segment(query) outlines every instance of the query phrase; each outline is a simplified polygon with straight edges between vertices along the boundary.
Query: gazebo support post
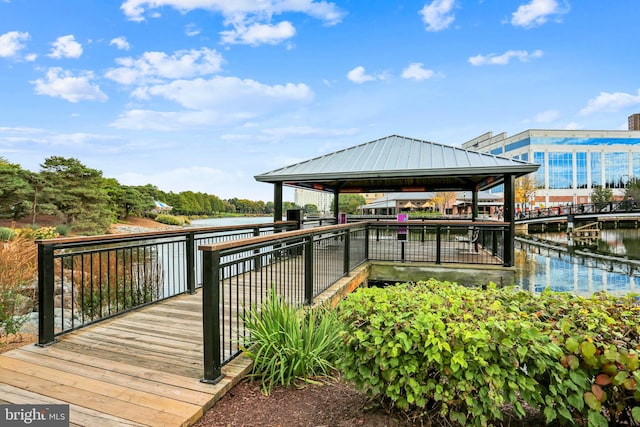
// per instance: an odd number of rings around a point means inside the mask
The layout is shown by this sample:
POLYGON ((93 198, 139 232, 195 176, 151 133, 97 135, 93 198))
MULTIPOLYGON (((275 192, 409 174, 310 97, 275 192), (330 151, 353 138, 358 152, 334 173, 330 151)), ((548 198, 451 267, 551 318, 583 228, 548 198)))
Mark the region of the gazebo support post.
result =
POLYGON ((335 189, 333 193, 334 195, 333 212, 334 210, 335 223, 338 224, 339 222, 339 190, 335 189))
POLYGON ((282 221, 283 217, 283 186, 282 182, 275 182, 274 185, 274 222, 282 221))
POLYGON ((473 222, 477 221, 478 213, 478 191, 477 187, 475 187, 472 192, 472 220, 473 222))
POLYGON ((504 266, 511 267, 514 265, 514 252, 515 218, 515 180, 514 175, 508 174, 504 174, 504 205, 503 207, 504 221, 508 223, 505 233, 504 240, 504 266))

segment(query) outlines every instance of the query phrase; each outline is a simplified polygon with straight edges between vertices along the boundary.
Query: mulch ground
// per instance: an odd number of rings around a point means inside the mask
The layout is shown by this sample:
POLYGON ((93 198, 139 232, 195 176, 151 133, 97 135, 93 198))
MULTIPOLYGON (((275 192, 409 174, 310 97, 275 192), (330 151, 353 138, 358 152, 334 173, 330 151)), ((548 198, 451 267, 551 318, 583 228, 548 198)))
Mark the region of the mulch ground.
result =
POLYGON ((232 389, 202 417, 194 427, 347 427, 355 426, 376 427, 402 427, 422 425, 414 424, 388 414, 381 408, 368 400, 366 396, 339 380, 327 380, 318 385, 305 383, 299 387, 275 388, 269 396, 264 396, 257 382, 241 382, 232 389))

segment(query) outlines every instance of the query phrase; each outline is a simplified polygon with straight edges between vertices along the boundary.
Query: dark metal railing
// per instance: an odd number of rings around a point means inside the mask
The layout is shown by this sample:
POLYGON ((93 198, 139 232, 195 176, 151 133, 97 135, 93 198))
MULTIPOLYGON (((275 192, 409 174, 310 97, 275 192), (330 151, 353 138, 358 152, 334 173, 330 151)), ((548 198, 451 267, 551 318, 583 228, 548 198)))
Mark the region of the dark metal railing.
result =
POLYGON ((242 321, 245 311, 251 307, 258 307, 272 290, 287 303, 298 307, 307 304, 364 261, 373 260, 412 262, 496 264, 502 265, 504 259, 506 223, 474 223, 466 222, 440 224, 385 222, 365 222, 289 232, 266 237, 199 247, 203 253, 203 290, 204 382, 217 382, 221 377, 221 367, 241 353, 243 340, 248 336, 242 321))
POLYGON ((529 220, 541 218, 560 217, 568 215, 583 215, 587 216, 592 214, 603 215, 621 213, 628 213, 633 212, 637 214, 640 210, 636 202, 623 200, 621 201, 614 201, 599 203, 575 204, 571 204, 540 209, 525 209, 524 211, 516 212, 516 220, 529 220))
POLYGON ((204 381, 216 381, 222 366, 240 352, 239 346, 246 335, 242 321, 244 310, 259 305, 272 289, 288 302, 297 306, 307 304, 359 265, 368 260, 408 262, 496 264, 509 263, 505 256, 505 239, 510 225, 501 222, 441 221, 374 221, 301 229, 298 221, 223 227, 195 228, 133 234, 38 240, 39 278, 39 345, 49 345, 59 335, 160 300, 184 293, 194 293, 198 287, 203 286, 203 316, 205 373, 204 381))
POLYGON ((502 265, 505 258, 505 237, 506 225, 498 224, 465 222, 451 223, 436 223, 432 224, 417 222, 402 223, 394 222, 371 222, 369 226, 370 239, 369 260, 405 262, 410 261, 429 262, 437 264, 456 263, 479 264, 491 264, 502 265))
POLYGON ((203 267, 197 251, 197 246, 270 234, 292 229, 297 225, 292 222, 264 224, 251 224, 239 226, 197 228, 119 235, 37 240, 39 269, 38 276, 39 296, 38 300, 39 328, 39 344, 44 345, 54 342, 55 336, 151 303, 183 293, 192 293, 201 285, 203 267))
POLYGON ((242 319, 246 310, 259 306, 272 290, 288 304, 299 306, 311 304, 314 298, 327 289, 352 269, 366 260, 367 235, 366 223, 356 225, 340 225, 286 233, 224 244, 202 246, 203 260, 203 319, 205 382, 217 382, 221 377, 221 367, 241 353, 243 339, 249 334, 244 328, 242 319))

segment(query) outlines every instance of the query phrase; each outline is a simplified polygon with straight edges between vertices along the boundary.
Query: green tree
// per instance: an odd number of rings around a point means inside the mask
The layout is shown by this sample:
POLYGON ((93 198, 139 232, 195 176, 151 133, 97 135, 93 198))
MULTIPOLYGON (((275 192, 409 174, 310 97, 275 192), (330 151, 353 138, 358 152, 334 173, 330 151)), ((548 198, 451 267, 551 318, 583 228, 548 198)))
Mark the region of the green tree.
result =
MULTIPOLYGON (((155 207, 154 199, 148 194, 140 192, 137 187, 131 186, 122 186, 118 184, 117 191, 114 191, 110 196, 112 202, 115 206, 118 218, 126 218, 133 214, 137 216, 141 216, 155 207)), ((110 181, 113 179, 109 179, 105 181, 110 181)))
POLYGON ((33 195, 34 191, 30 181, 31 172, 25 170, 16 164, 11 164, 0 156, 0 217, 5 218, 10 218, 15 220, 27 216, 30 212, 30 201, 33 195))
POLYGON ((339 194, 339 208, 340 212, 351 214, 358 213, 360 207, 366 204, 366 200, 362 195, 356 194, 339 194))
POLYGON ((45 184, 43 195, 46 201, 56 206, 57 210, 64 215, 65 223, 69 224, 77 232, 88 234, 104 233, 115 218, 115 209, 108 192, 105 188, 105 181, 102 176, 102 172, 85 166, 78 159, 53 156, 46 159, 42 165, 40 174, 45 184))
POLYGON ((628 182, 625 188, 625 200, 630 195, 637 204, 640 200, 640 178, 632 177, 628 182))
POLYGON ((310 214, 314 215, 319 213, 319 209, 318 209, 317 205, 313 204, 306 204, 303 208, 303 209, 306 214, 310 214))
POLYGON ((595 186, 592 190, 590 197, 592 203, 606 203, 613 200, 613 193, 611 189, 600 186, 595 186))

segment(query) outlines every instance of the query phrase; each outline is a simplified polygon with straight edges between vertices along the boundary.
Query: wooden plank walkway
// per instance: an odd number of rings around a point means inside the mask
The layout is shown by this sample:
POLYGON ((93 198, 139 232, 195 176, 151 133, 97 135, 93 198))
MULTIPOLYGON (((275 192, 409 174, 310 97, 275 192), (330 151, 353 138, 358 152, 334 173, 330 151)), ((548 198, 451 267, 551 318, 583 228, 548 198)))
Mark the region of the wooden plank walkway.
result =
POLYGON ((249 359, 240 356, 223 368, 224 379, 216 385, 200 383, 203 373, 201 292, 193 295, 183 295, 59 337, 58 342, 48 347, 29 345, 0 355, 0 404, 70 404, 70 425, 78 426, 188 426, 196 422, 221 396, 243 377, 250 365, 249 359))

